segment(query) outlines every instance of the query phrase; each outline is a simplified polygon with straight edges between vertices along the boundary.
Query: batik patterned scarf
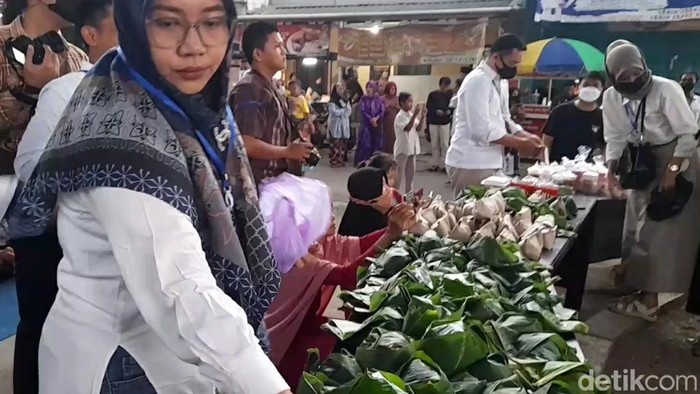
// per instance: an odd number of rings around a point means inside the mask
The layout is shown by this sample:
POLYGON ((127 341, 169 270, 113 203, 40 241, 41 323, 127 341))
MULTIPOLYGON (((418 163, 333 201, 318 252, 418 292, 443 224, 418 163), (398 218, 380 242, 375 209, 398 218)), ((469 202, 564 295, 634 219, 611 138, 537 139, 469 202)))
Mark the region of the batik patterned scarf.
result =
POLYGON ((219 286, 246 311, 250 324, 264 339, 263 317, 279 288, 280 278, 271 250, 263 218, 259 209, 256 191, 248 159, 235 123, 229 125, 235 144, 227 151, 226 165, 235 201, 233 209, 229 209, 225 203, 220 182, 195 133, 190 127, 168 120, 175 119, 165 106, 150 95, 137 83, 123 57, 114 52, 105 55, 85 78, 71 100, 32 177, 16 196, 10 215, 11 237, 18 238, 42 234, 53 218, 58 194, 78 191, 85 188, 102 187, 123 188, 147 194, 160 199, 190 217, 201 237, 208 262, 219 286))

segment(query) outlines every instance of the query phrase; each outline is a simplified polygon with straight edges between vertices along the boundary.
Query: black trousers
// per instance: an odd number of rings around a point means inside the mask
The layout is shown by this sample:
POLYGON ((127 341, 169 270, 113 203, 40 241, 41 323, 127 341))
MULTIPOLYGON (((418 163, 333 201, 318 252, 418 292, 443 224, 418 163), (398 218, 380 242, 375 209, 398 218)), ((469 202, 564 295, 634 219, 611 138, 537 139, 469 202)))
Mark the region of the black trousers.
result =
POLYGON ((696 267, 694 271, 693 277, 690 288, 688 294, 688 299, 686 307, 686 311, 696 315, 700 315, 700 250, 696 262, 696 267))
POLYGON ((38 394, 38 349, 43 325, 51 308, 58 290, 56 280, 58 264, 63 256, 55 228, 40 236, 14 240, 10 243, 15 252, 16 260, 15 275, 20 321, 16 334, 14 358, 14 394, 38 394))

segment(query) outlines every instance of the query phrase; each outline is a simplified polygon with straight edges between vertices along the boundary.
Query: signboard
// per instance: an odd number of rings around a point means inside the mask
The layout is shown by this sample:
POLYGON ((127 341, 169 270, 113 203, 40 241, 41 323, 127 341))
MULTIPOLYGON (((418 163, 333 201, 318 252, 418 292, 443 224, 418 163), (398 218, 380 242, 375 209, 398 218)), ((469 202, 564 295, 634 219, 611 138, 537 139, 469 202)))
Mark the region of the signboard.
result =
POLYGON ((696 19, 700 19, 700 0, 537 0, 537 9, 535 15, 535 21, 570 23, 615 22, 666 22, 696 19))
MULTIPOLYGON (((312 24, 303 24, 299 25, 278 25, 278 29, 283 39, 285 49, 288 55, 304 57, 324 56, 328 54, 330 43, 330 26, 326 24, 310 25, 312 24)), ((234 59, 244 59, 241 45, 243 32, 245 28, 245 24, 237 24, 233 32, 232 49, 232 55, 234 59)))
POLYGON ((347 28, 339 28, 338 61, 344 64, 369 65, 387 65, 456 64, 469 64, 477 62, 480 58, 485 43, 486 21, 475 21, 470 23, 462 23, 455 25, 422 25, 402 26, 382 29, 376 34, 366 30, 347 28))
POLYGON ((278 29, 284 40, 284 46, 288 55, 304 57, 320 56, 327 55, 330 47, 330 26, 327 24, 320 24, 316 25, 308 24, 298 25, 278 25, 278 29))

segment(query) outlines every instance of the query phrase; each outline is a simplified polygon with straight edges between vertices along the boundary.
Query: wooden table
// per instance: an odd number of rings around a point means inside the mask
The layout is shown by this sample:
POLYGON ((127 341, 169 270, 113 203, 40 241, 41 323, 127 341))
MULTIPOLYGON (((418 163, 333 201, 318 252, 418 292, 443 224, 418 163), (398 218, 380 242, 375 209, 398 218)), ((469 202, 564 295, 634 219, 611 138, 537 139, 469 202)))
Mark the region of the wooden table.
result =
POLYGON ((579 209, 577 217, 570 222, 577 237, 572 238, 558 238, 553 249, 545 253, 541 259, 542 263, 551 267, 554 273, 563 279, 558 285, 567 289, 564 306, 571 309, 580 310, 584 295, 588 269, 589 264, 620 257, 625 209, 625 201, 593 196, 575 195, 574 200, 579 209))

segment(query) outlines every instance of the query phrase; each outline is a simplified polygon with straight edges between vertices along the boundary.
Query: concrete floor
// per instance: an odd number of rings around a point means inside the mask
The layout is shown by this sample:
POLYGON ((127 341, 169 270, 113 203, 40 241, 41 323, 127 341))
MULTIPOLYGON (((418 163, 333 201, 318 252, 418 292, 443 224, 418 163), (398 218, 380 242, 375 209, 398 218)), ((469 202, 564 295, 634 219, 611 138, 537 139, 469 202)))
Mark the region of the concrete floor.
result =
MULTIPOLYGON (((626 369, 635 369, 637 374, 651 374, 692 375, 700 379, 700 359, 690 356, 691 339, 700 334, 700 324, 697 319, 687 314, 675 303, 669 305, 670 310, 655 324, 644 323, 640 320, 622 317, 608 312, 606 308, 619 294, 612 285, 609 273, 611 266, 616 265, 616 260, 590 265, 587 291, 580 317, 589 324, 591 335, 578 337, 584 353, 596 370, 609 374, 626 369)), ((346 179, 354 171, 351 167, 332 169, 327 166, 327 159, 324 158, 321 165, 310 172, 309 176, 325 181, 331 187, 337 218, 341 217, 347 203, 346 179)), ((414 188, 424 188, 447 197, 451 195, 446 175, 426 172, 425 169, 430 166, 430 157, 420 157, 418 165, 418 171, 414 188)), ((0 344, 0 394, 11 394, 11 385, 12 353, 15 339, 11 338, 0 344)), ((664 391, 671 393, 700 392, 692 390, 664 391)), ((616 392, 639 392, 636 390, 620 390, 616 392)))

